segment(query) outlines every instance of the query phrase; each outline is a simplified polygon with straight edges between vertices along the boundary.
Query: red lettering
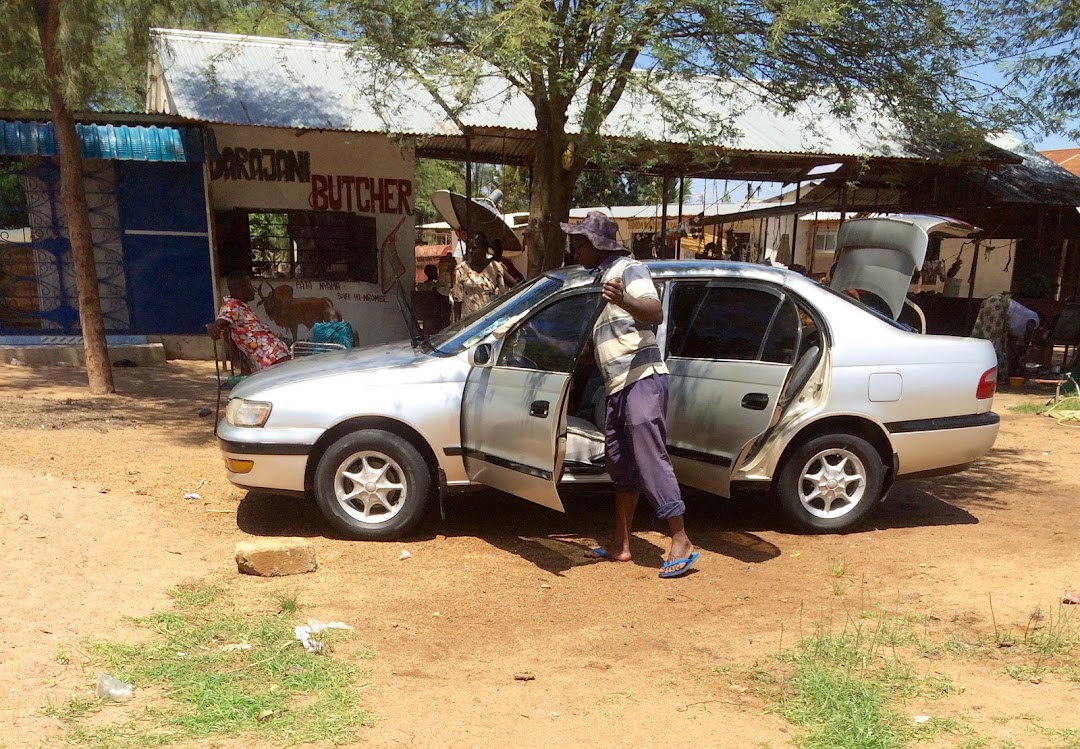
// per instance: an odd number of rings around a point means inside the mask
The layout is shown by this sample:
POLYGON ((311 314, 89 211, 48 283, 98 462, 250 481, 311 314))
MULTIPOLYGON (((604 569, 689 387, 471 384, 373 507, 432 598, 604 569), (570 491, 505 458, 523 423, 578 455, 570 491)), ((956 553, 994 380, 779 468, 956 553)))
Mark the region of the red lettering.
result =
POLYGON ((327 175, 326 180, 328 184, 328 198, 330 210, 340 211, 342 206, 341 181, 340 177, 335 178, 331 176, 327 175), (336 182, 336 194, 334 187, 336 182))
POLYGON ((358 212, 371 212, 370 194, 371 190, 371 180, 367 177, 356 177, 356 187, 357 199, 356 204, 358 212), (367 198, 364 196, 361 190, 362 187, 366 189, 367 198))
POLYGON ((317 175, 313 174, 310 181, 311 185, 311 191, 308 202, 310 207, 315 210, 323 211, 328 209, 329 204, 327 194, 327 178, 322 175, 317 175))
POLYGON ((396 193, 398 180, 388 179, 384 181, 385 195, 385 204, 384 209, 386 213, 400 213, 400 207, 398 202, 396 193))
POLYGON ((351 176, 345 176, 340 178, 343 189, 343 195, 345 207, 345 211, 349 212, 353 212, 353 188, 355 180, 355 177, 351 176))
POLYGON ((385 192, 384 181, 382 178, 372 179, 371 197, 372 207, 372 212, 386 212, 384 203, 385 199, 385 192), (378 208, 375 207, 377 203, 378 208))
POLYGON ((412 194, 412 182, 409 180, 398 180, 399 207, 403 209, 405 214, 412 216, 414 212, 409 200, 412 194))

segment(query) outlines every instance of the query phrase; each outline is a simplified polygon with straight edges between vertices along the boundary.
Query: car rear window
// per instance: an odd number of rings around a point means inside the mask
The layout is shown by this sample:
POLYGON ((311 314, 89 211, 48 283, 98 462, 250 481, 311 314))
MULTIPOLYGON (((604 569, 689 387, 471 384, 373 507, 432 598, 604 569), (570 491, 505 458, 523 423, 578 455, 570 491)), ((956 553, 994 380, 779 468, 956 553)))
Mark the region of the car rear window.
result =
POLYGON ((675 284, 671 306, 671 355, 680 357, 721 360, 755 360, 786 363, 791 361, 799 328, 797 312, 792 304, 784 302, 782 297, 759 288, 731 286, 709 287, 704 283, 675 284))

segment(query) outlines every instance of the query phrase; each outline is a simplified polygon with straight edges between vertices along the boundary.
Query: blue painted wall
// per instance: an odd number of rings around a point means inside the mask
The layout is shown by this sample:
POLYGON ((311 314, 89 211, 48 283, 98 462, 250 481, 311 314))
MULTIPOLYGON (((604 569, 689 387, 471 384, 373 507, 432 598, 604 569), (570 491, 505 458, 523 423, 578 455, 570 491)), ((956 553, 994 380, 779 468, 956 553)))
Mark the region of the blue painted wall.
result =
POLYGON ((198 163, 173 163, 117 162, 116 190, 121 223, 124 232, 122 241, 127 288, 127 300, 132 332, 142 334, 205 334, 205 324, 214 319, 215 307, 213 298, 202 165, 198 163), (130 234, 131 230, 162 232, 167 234, 130 234), (198 234, 189 237, 171 232, 198 234))

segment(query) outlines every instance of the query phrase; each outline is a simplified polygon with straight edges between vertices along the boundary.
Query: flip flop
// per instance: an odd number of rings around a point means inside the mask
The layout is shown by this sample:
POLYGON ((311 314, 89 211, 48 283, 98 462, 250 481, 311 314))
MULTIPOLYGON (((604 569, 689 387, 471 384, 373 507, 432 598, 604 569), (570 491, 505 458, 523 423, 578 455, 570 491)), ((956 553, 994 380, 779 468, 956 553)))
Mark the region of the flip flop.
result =
POLYGON ((589 551, 593 556, 586 555, 586 558, 591 559, 607 561, 614 561, 603 547, 595 547, 589 551))
POLYGON ((699 552, 694 551, 687 557, 664 562, 658 576, 665 579, 678 577, 688 572, 700 556, 699 552), (684 565, 674 570, 670 569, 681 565, 684 565))

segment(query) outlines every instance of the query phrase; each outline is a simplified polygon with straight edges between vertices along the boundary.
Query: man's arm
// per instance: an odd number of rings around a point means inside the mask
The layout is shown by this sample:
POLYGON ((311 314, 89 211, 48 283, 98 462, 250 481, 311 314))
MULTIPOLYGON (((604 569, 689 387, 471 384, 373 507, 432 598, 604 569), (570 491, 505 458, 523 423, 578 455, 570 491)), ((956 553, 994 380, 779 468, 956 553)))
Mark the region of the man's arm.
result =
POLYGON ((663 320, 663 309, 659 299, 650 297, 633 297, 626 294, 622 279, 617 278, 604 282, 602 289, 602 296, 605 301, 619 306, 625 310, 639 323, 651 326, 659 325, 663 320))

